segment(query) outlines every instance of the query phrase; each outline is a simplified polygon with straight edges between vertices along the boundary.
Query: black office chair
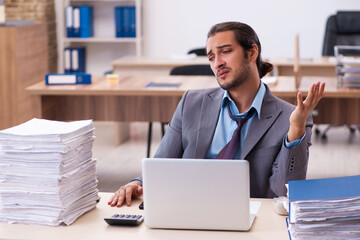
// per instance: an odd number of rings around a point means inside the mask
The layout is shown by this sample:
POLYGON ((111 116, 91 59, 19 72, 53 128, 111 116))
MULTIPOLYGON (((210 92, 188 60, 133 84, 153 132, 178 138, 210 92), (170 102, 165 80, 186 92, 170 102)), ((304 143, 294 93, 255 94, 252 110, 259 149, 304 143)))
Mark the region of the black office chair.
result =
POLYGON ((194 49, 190 49, 192 50, 188 51, 188 54, 190 54, 194 53, 198 56, 207 56, 206 52, 206 48, 196 48, 194 49))
POLYGON ((214 74, 211 69, 209 64, 205 64, 201 65, 200 64, 198 65, 188 65, 175 67, 170 71, 170 75, 188 75, 186 76, 193 75, 197 75, 197 76, 201 75, 210 76, 214 76, 214 74))
MULTIPOLYGON (((328 19, 326 25, 323 47, 322 54, 324 56, 334 56, 334 46, 341 45, 360 46, 360 11, 338 11, 336 15, 331 15, 328 19)), ((336 125, 328 125, 322 133, 320 131, 317 127, 314 132, 318 135, 321 133, 322 140, 326 141, 327 137, 326 133, 333 127, 336 125)), ((353 134, 357 127, 360 131, 360 126, 347 126, 352 134, 353 134)))
MULTIPOLYGON (((199 76, 201 75, 206 76, 206 75, 210 76, 214 76, 214 75, 210 67, 211 66, 206 64, 202 65, 200 64, 198 65, 188 65, 175 67, 170 71, 170 75, 174 75, 199 76)), ((152 122, 149 122, 148 136, 147 147, 147 157, 151 156, 150 155, 151 142, 152 134, 152 122)), ((161 128, 162 136, 164 136, 165 132, 165 125, 169 123, 162 122, 161 124, 161 128)))

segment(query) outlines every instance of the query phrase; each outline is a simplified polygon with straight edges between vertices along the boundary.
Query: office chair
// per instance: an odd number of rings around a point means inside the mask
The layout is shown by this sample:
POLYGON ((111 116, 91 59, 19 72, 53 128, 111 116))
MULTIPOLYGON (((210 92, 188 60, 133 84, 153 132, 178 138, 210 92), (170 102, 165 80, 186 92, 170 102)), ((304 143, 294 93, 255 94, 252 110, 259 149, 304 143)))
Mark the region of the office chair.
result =
POLYGON ((194 53, 198 56, 204 56, 208 55, 206 53, 206 48, 197 48, 193 49, 192 48, 189 52, 188 50, 188 54, 190 54, 194 53))
MULTIPOLYGON (((204 64, 204 65, 198 64, 200 65, 188 65, 175 67, 170 71, 170 75, 175 75, 194 76, 214 76, 214 75, 209 65, 204 64)), ((150 155, 150 151, 152 134, 152 122, 149 122, 148 136, 147 143, 147 157, 151 156, 150 155)), ((163 122, 161 124, 161 128, 162 136, 164 136, 165 132, 165 125, 169 123, 163 122)))
MULTIPOLYGON (((360 11, 338 11, 336 15, 331 15, 327 20, 324 38, 322 53, 323 56, 334 56, 334 46, 341 45, 360 46, 360 11)), ((321 135, 322 140, 326 141, 327 137, 326 133, 333 127, 336 125, 328 125, 321 135)), ((352 134, 356 131, 356 127, 353 126, 347 126, 352 134)), ((318 136, 320 134, 320 130, 316 127, 315 132, 318 136)), ((359 125, 357 127, 360 131, 359 125)))

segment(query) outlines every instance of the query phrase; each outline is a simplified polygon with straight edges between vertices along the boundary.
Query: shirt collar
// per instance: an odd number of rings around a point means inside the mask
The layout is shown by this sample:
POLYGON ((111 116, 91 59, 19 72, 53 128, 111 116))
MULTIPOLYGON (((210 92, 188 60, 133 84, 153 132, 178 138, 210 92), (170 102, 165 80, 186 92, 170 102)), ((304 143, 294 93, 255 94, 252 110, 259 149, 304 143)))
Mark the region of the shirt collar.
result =
MULTIPOLYGON (((263 82, 261 80, 260 83, 260 87, 254 99, 250 108, 248 109, 255 108, 258 117, 260 120, 260 115, 262 103, 265 95, 266 93, 266 88, 263 82)), ((234 102, 231 98, 227 90, 224 93, 224 95, 222 101, 222 107, 223 109, 226 105, 226 99, 230 100, 229 101, 230 106, 232 114, 233 113, 235 113, 234 116, 240 116, 244 114, 239 114, 237 107, 236 107, 234 102)), ((248 113, 246 112, 245 112, 244 115, 248 113)))

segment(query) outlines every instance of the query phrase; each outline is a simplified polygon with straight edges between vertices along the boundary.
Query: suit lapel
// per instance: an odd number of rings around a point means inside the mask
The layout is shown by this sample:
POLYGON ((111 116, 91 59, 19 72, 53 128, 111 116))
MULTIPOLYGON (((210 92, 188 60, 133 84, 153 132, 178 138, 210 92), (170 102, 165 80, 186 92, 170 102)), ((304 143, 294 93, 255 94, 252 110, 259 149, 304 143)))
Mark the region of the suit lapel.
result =
POLYGON ((201 110, 199 125, 199 130, 197 136, 196 146, 194 156, 194 158, 204 158, 211 143, 214 134, 218 119, 221 105, 221 103, 224 92, 220 87, 215 91, 211 92, 208 94, 204 94, 202 103, 201 110))
POLYGON ((267 92, 263 101, 261 109, 261 118, 255 117, 252 122, 243 145, 243 147, 241 155, 241 159, 244 159, 255 145, 259 141, 266 131, 270 128, 281 112, 281 110, 277 109, 276 99, 267 87, 267 92))

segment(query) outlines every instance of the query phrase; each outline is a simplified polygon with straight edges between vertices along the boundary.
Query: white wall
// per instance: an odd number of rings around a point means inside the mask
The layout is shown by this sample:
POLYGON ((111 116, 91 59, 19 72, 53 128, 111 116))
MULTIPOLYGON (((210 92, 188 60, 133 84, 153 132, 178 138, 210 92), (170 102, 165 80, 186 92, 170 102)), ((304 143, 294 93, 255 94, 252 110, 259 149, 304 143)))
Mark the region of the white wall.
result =
POLYGON ((321 55, 324 32, 327 17, 339 10, 360 10, 360 0, 354 0, 241 0, 144 0, 144 29, 146 38, 145 47, 145 55, 154 56, 168 56, 174 54, 185 54, 190 48, 205 46, 207 33, 211 26, 220 22, 234 20, 246 23, 253 27, 260 39, 263 48, 262 57, 269 57, 294 56, 294 42, 295 34, 299 33, 300 57, 312 57, 321 55))
MULTIPOLYGON (((189 50, 196 47, 204 47, 206 43, 206 35, 211 26, 217 23, 225 21, 240 21, 251 25, 259 36, 262 46, 262 58, 273 57, 292 57, 294 53, 294 42, 295 34, 298 33, 300 38, 300 57, 315 57, 321 55, 324 32, 327 16, 334 14, 339 10, 360 10, 360 0, 239 0, 143 0, 144 46, 144 56, 157 56, 184 55, 189 50)), ((98 75, 112 68, 109 62, 124 55, 135 54, 135 48, 128 45, 114 44, 107 46, 100 44, 94 44, 88 48, 88 59, 87 66, 88 72, 98 75)), ((57 16, 58 37, 62 26, 61 19, 57 16)), ((110 23, 107 27, 109 32, 114 33, 114 25, 110 23)), ((60 0, 55 0, 58 13, 59 11, 60 0)), ((108 15, 104 11, 104 19, 109 19, 108 15)), ((99 1, 95 4, 110 4, 99 1)), ((107 30, 101 29, 101 33, 107 30)), ((101 15, 96 17, 101 19, 101 15)))

